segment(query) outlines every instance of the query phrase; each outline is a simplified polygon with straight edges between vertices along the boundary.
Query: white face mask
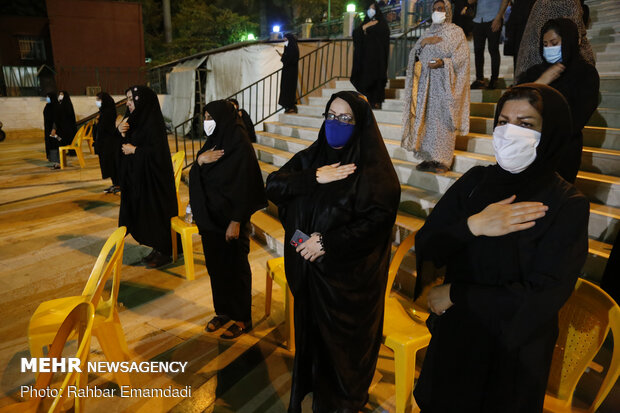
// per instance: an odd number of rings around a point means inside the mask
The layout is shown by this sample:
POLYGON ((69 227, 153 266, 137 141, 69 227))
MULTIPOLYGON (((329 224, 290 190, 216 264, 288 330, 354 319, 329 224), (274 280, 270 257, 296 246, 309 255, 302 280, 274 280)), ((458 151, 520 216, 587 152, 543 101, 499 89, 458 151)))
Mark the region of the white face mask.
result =
POLYGON ((61 102, 63 100, 64 96, 65 95, 59 95, 58 97, 58 101, 61 102))
POLYGON ((101 108, 102 102, 100 100, 96 100, 95 103, 97 107, 97 108, 101 108))
POLYGON ((446 13, 444 12, 440 12, 437 11, 433 12, 431 17, 432 19, 432 23, 436 24, 440 24, 444 23, 446 18, 446 13))
POLYGON ((368 17, 371 19, 376 15, 376 10, 373 8, 369 8, 367 12, 368 17))
POLYGON ((562 55, 561 44, 556 46, 544 47, 543 50, 543 55, 546 61, 551 64, 562 61, 562 55))
POLYGON ((207 136, 211 136, 216 126, 216 122, 213 120, 204 120, 204 130, 207 136))
POLYGON ((493 134, 493 144, 497 163, 505 170, 514 174, 520 173, 533 163, 536 158, 536 149, 539 144, 541 136, 541 132, 511 124, 508 124, 495 127, 493 134))
POLYGON ((284 43, 285 48, 287 45, 288 47, 289 42, 287 39, 284 43))
POLYGON ((51 103, 51 99, 48 97, 46 97, 46 101, 47 103, 51 103))

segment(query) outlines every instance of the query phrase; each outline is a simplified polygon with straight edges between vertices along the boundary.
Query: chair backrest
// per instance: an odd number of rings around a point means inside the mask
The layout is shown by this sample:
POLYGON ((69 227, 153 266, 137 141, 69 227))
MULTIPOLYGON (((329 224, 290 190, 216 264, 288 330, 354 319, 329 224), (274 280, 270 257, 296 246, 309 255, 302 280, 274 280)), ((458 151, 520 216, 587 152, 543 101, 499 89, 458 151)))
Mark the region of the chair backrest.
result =
POLYGON ((127 227, 121 226, 112 233, 102 248, 93 268, 82 294, 89 297, 91 303, 97 308, 107 281, 111 274, 113 276, 112 285, 109 297, 104 301, 110 309, 114 308, 118 295, 120 284, 120 274, 121 270, 125 236, 127 227))
POLYGON ((393 257, 389 267, 388 278, 387 286, 385 294, 386 303, 389 296, 394 282, 402 261, 404 257, 410 249, 414 247, 415 241, 415 236, 417 233, 417 231, 413 231, 401 243, 397 249, 393 257))
MULTIPOLYGON (((90 344, 95 312, 93 304, 88 302, 84 302, 79 304, 70 312, 62 323, 50 347, 49 352, 47 357, 52 358, 59 359, 63 358, 63 351, 69 338, 73 337, 77 337, 77 350, 74 357, 80 359, 80 368, 82 373, 74 371, 68 371, 65 375, 59 389, 58 396, 55 397, 49 408, 48 412, 59 412, 63 407, 63 399, 68 393, 67 388, 75 382, 79 383, 83 380, 87 380, 88 375, 87 370, 87 362, 90 351, 90 344)), ((55 373, 51 372, 41 372, 38 376, 34 387, 38 390, 47 389, 50 385, 55 373)), ((31 411, 37 411, 43 399, 40 395, 46 392, 33 392, 38 396, 33 398, 34 407, 31 411)), ((79 398, 75 397, 76 404, 80 402, 79 398)), ((82 410, 76 407, 76 412, 82 410)))
POLYGON ((183 213, 181 210, 181 205, 179 193, 180 181, 181 181, 183 161, 185 160, 185 151, 179 151, 172 156, 174 176, 178 207, 178 213, 179 215, 183 213))
POLYGON ((89 127, 89 123, 87 123, 79 128, 74 137, 70 145, 71 146, 75 148, 80 148, 81 146, 82 141, 83 137, 87 131, 88 127, 89 127))
POLYGON ((547 391, 570 406, 574 391, 583 373, 599 351, 611 329, 614 345, 612 358, 600 388, 588 412, 595 412, 607 395, 615 383, 620 373, 620 308, 611 297, 599 287, 586 280, 579 279, 571 296, 559 312, 559 334, 553 355, 547 391))

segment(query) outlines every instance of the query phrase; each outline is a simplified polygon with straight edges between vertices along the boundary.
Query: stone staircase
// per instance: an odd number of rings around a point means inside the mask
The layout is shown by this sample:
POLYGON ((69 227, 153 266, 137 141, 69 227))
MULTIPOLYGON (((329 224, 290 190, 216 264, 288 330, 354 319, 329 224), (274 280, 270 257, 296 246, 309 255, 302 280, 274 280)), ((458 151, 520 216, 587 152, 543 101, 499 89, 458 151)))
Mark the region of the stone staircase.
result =
MULTIPOLYGON (((599 282, 613 242, 620 228, 620 72, 615 69, 620 55, 620 41, 610 44, 610 40, 615 42, 616 29, 620 27, 620 8, 615 0, 589 1, 593 23, 590 35, 597 54, 599 70, 601 74, 601 104, 584 131, 584 149, 581 169, 575 185, 591 200, 591 212, 589 226, 590 252, 584 271, 584 277, 599 282)), ((492 121, 496 103, 504 90, 473 90, 471 94, 470 133, 457 139, 454 163, 450 172, 443 174, 416 171, 415 166, 419 161, 400 146, 404 89, 404 77, 390 80, 382 110, 373 111, 401 183, 401 204, 396 226, 400 235, 418 228, 445 191, 466 171, 476 165, 486 165, 495 163, 492 144, 492 121)), ((316 138, 323 120, 321 115, 330 96, 337 91, 354 89, 349 81, 341 80, 322 90, 322 96, 310 97, 305 104, 298 106, 299 114, 280 114, 278 121, 264 122, 264 131, 257 132, 255 148, 264 177, 284 164, 297 152, 309 146, 316 138)), ((256 214, 252 220, 257 234, 262 235, 269 246, 279 254, 283 253, 283 230, 278 220, 276 207, 271 205, 267 209, 256 214)), ((502 73, 512 72, 512 59, 504 57, 502 61, 502 73)), ((512 79, 506 78, 506 83, 511 85, 512 79)))

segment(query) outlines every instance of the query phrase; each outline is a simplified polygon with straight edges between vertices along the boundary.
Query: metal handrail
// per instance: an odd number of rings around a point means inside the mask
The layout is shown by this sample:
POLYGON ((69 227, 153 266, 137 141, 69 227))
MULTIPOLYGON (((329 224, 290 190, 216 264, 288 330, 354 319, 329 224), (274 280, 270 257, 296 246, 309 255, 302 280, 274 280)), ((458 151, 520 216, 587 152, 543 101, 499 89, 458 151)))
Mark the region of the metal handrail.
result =
MULTIPOLYGON (((299 58, 299 66, 297 88, 297 102, 336 78, 349 78, 352 62, 352 39, 333 39, 309 53, 299 58)), ((255 125, 259 124, 283 110, 276 101, 280 92, 280 84, 282 69, 278 70, 260 79, 229 96, 228 99, 235 98, 239 101, 240 107, 248 112, 255 125)), ((177 150, 179 149, 179 138, 188 135, 191 139, 192 162, 188 163, 187 158, 185 168, 190 167, 196 154, 195 142, 202 146, 203 136, 200 119, 202 114, 199 114, 174 127, 175 143, 177 150), (185 132, 189 126, 189 134, 185 132)), ((183 148, 188 154, 187 139, 183 139, 183 148)))
POLYGON ((393 46, 388 67, 388 76, 391 78, 404 74, 406 70, 408 63, 409 52, 421 34, 422 30, 431 19, 428 18, 421 21, 393 40, 393 46))
MULTIPOLYGON (((84 124, 94 119, 98 116, 99 116, 99 112, 96 112, 88 116, 77 121, 76 122, 76 126, 77 124, 78 128, 84 124)), ((117 102, 115 102, 117 113, 119 108, 125 106, 127 101, 127 97, 117 102)))

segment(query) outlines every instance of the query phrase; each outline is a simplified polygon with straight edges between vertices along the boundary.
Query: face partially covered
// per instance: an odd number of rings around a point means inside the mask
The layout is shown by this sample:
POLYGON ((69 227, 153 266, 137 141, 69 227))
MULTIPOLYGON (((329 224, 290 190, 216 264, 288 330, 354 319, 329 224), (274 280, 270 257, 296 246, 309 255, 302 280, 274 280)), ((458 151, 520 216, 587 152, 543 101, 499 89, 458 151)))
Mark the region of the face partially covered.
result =
POLYGON ((351 137, 355 127, 355 120, 353 111, 348 103, 343 98, 335 98, 332 102, 326 115, 325 128, 325 133, 328 144, 335 149, 339 149, 345 146, 351 137))
POLYGON ((127 99, 127 107, 131 114, 135 109, 135 104, 133 99, 133 95, 131 90, 129 90, 126 95, 127 99))
POLYGON ((520 99, 516 100, 510 100, 506 101, 498 118, 497 126, 511 124, 540 132, 542 131, 542 125, 543 121, 542 116, 535 107, 530 104, 527 99, 520 99))

